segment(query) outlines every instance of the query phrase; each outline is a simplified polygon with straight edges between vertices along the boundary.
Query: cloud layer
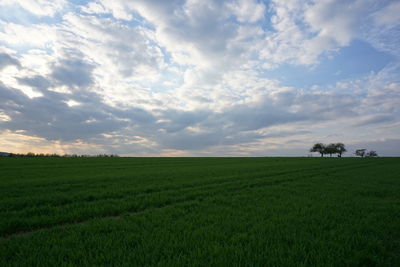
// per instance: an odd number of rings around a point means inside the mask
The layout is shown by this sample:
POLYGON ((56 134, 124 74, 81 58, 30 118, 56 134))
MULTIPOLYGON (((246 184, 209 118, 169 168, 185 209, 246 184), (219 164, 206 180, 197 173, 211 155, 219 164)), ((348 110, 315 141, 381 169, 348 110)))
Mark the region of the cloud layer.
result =
POLYGON ((382 155, 395 155, 388 143, 398 142, 399 133, 400 73, 400 15, 398 1, 354 0, 350 1, 244 0, 215 1, 209 0, 175 0, 171 1, 149 0, 95 0, 80 5, 75 2, 30 0, 23 1, 1 0, 0 6, 5 12, 0 13, 0 143, 4 151, 19 152, 99 153, 116 153, 124 155, 222 156, 305 155, 314 142, 343 142, 353 147, 370 145, 382 155))

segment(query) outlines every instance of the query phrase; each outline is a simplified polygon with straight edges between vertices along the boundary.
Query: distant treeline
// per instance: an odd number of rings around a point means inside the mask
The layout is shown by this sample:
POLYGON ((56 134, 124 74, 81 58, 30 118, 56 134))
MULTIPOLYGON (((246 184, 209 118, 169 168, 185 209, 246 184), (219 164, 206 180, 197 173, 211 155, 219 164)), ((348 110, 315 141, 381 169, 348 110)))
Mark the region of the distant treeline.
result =
MULTIPOLYGON (((322 158, 325 154, 329 154, 332 157, 333 154, 338 154, 338 157, 342 157, 343 153, 347 152, 347 148, 346 150, 344 143, 332 143, 328 145, 321 143, 317 143, 313 145, 313 147, 308 151, 313 152, 319 152, 322 158)), ((357 149, 354 154, 357 156, 364 157, 378 157, 378 155, 376 151, 372 150, 368 152, 367 151, 366 149, 357 149)))
POLYGON ((79 158, 86 157, 97 157, 101 158, 116 157, 120 157, 116 154, 107 154, 87 155, 69 154, 65 154, 61 155, 56 153, 37 153, 29 152, 25 154, 23 153, 14 153, 0 152, 0 157, 48 157, 59 157, 76 158, 81 157, 79 158))

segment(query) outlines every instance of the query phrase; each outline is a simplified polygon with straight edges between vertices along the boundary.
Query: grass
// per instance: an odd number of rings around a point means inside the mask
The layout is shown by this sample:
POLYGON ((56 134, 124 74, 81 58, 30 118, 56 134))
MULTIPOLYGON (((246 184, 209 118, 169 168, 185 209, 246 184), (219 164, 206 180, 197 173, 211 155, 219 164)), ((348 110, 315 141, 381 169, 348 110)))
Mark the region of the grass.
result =
POLYGON ((400 266, 400 158, 394 158, 186 158, 1 158, 0 163, 0 266, 233 266, 400 266))

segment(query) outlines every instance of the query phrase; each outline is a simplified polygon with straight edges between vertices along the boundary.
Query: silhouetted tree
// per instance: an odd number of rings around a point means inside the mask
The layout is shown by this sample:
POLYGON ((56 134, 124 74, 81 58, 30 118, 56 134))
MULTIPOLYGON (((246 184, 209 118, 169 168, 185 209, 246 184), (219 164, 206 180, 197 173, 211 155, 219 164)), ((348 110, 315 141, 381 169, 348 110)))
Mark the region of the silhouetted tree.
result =
POLYGON ((357 156, 364 157, 366 153, 366 149, 357 149, 354 154, 357 156))
POLYGON ((330 154, 330 156, 331 158, 333 153, 334 154, 338 153, 336 146, 337 145, 332 143, 325 147, 325 151, 324 149, 325 154, 330 154))
POLYGON ((378 157, 378 154, 376 153, 377 152, 372 150, 370 151, 367 153, 366 153, 365 157, 378 157))
POLYGON ((317 152, 321 154, 321 156, 322 158, 325 152, 325 148, 326 149, 325 145, 321 143, 316 143, 318 144, 314 144, 312 148, 311 147, 310 152, 317 152))
POLYGON ((338 152, 338 157, 341 157, 343 153, 345 153, 347 151, 344 144, 342 143, 336 143, 335 145, 337 153, 336 151, 337 154, 338 152))
POLYGON ((5 156, 10 157, 70 157, 74 158, 81 157, 120 157, 116 154, 109 154, 89 155, 84 155, 72 154, 68 154, 60 155, 55 153, 49 154, 51 153, 37 153, 29 152, 25 154, 23 153, 14 153, 0 152, 0 156, 5 157, 5 156))

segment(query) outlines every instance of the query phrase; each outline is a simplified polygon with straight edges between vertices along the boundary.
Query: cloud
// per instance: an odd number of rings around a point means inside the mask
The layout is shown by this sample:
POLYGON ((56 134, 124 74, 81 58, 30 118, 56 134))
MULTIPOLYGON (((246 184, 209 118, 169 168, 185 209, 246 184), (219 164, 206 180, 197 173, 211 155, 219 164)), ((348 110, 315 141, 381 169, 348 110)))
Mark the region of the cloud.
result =
POLYGON ((130 27, 113 20, 91 16, 76 15, 71 13, 64 15, 64 20, 62 29, 73 34, 73 39, 67 38, 68 46, 81 51, 88 57, 98 64, 102 65, 108 72, 120 74, 121 78, 132 77, 136 77, 154 75, 163 68, 164 62, 164 56, 160 48, 156 45, 150 43, 154 42, 151 31, 140 26, 130 27))
POLYGON ((17 78, 18 82, 24 85, 27 85, 34 88, 40 90, 38 91, 43 91, 47 89, 52 86, 52 84, 50 80, 42 76, 36 75, 37 76, 27 77, 17 78))
POLYGON ((53 26, 48 25, 44 24, 22 25, 10 22, 7 22, 0 20, 0 27, 3 31, 0 31, 0 41, 8 45, 14 46, 17 48, 24 48, 31 47, 40 48, 44 48, 48 47, 57 40, 55 29, 53 26))
POLYGON ((182 130, 188 128, 186 127, 192 126, 205 121, 210 114, 208 111, 202 110, 188 111, 170 110, 162 111, 161 121, 159 124, 160 128, 164 130, 169 133, 174 133, 182 130))
MULTIPOLYGON (((94 151, 126 154, 157 155, 279 155, 279 151, 286 155, 303 155, 313 140, 340 141, 350 144, 383 138, 388 140, 400 133, 399 118, 399 27, 395 1, 313 1, 201 0, 140 0, 124 1, 98 0, 87 2, 41 1, 25 0, 17 3, 3 0, 0 4, 28 10, 34 18, 31 24, 20 24, 19 20, 0 20, 0 78, 0 95, 0 129, 9 144, 10 136, 24 136, 33 143, 58 145, 67 151, 94 151), (345 46, 357 50, 357 38, 384 52, 393 60, 386 67, 365 73, 349 73, 346 80, 340 80, 340 74, 333 83, 303 87, 293 80, 290 87, 273 74, 273 70, 285 74, 293 65, 305 72, 322 69, 331 64, 335 74, 344 63, 333 60, 345 46), (11 65, 19 68, 5 68, 11 65)), ((327 75, 329 71, 316 72, 327 75)))
POLYGON ((373 1, 358 0, 349 2, 344 0, 334 1, 318 1, 311 5, 305 12, 305 21, 311 28, 312 31, 317 33, 316 39, 325 37, 330 39, 337 44, 341 46, 348 45, 350 41, 358 35, 358 31, 360 28, 360 23, 363 19, 363 15, 370 11, 370 7, 373 5, 373 1))
POLYGON ((363 118, 358 122, 353 125, 358 126, 366 126, 366 125, 382 123, 392 121, 394 120, 394 117, 392 115, 386 114, 378 114, 374 115, 370 115, 363 118))
POLYGON ((302 114, 289 112, 279 107, 275 107, 266 102, 256 106, 246 105, 237 105, 232 107, 232 109, 225 112, 226 119, 228 120, 228 125, 232 124, 235 129, 241 131, 255 130, 266 127, 278 124, 284 124, 289 122, 293 122, 301 120, 305 120, 307 118, 302 114))
MULTIPOLYGON (((98 135, 102 133, 111 132, 128 124, 112 115, 112 109, 102 104, 98 98, 90 94, 90 98, 86 97, 84 104, 74 107, 70 107, 64 102, 68 99, 66 95, 48 91, 45 95, 31 99, 21 92, 11 88, 7 88, 3 84, 0 88, 0 95, 2 99, 7 99, 7 101, 1 103, 0 108, 11 120, 0 123, 0 128, 15 131, 23 131, 28 135, 35 136, 51 140, 61 140, 68 141, 88 138, 98 135)), ((80 96, 79 100, 84 99, 80 96)))
POLYGON ((19 1, 11 0, 1 0, 0 2, 0 6, 7 6, 18 5, 28 11, 35 15, 40 16, 49 16, 51 17, 55 15, 55 13, 60 11, 66 6, 67 2, 68 1, 62 0, 54 0, 50 1, 46 0, 17 0, 19 1))
POLYGON ((19 67, 21 66, 19 60, 5 53, 0 53, 0 70, 6 67, 12 65, 10 66, 15 66, 19 67))
POLYGON ((400 23, 400 3, 398 2, 392 2, 385 7, 381 9, 373 14, 374 19, 377 24, 382 25, 389 27, 392 27, 400 23))
MULTIPOLYGON (((184 66, 185 70, 185 80, 188 86, 201 83, 208 84, 213 84, 220 78, 225 70, 240 66, 247 49, 250 45, 249 38, 246 39, 238 24, 232 21, 230 10, 238 5, 245 5, 241 2, 229 7, 222 1, 199 1, 195 0, 185 1, 141 1, 101 1, 101 4, 117 18, 127 17, 118 15, 122 6, 126 12, 131 10, 131 14, 137 14, 154 27, 154 35, 159 45, 165 49, 173 63, 184 66)), ((252 3, 254 7, 261 8, 261 4, 252 3)))
POLYGON ((228 7, 230 7, 237 18, 239 22, 245 22, 254 23, 262 19, 264 16, 266 8, 265 5, 254 0, 237 0, 239 1, 234 1, 232 4, 228 3, 228 7))
MULTIPOLYGON (((384 11, 391 7, 396 8, 395 4, 387 4, 388 1, 377 2, 372 0, 359 0, 347 1, 343 0, 337 1, 330 0, 326 1, 271 1, 271 25, 272 29, 266 33, 264 45, 260 52, 260 58, 269 62, 265 66, 269 68, 285 63, 304 65, 313 65, 317 64, 321 61, 321 57, 331 56, 341 47, 349 46, 354 39, 361 39, 372 42, 379 34, 381 39, 386 38, 390 40, 394 33, 388 28, 382 28, 381 14, 386 14, 384 11)), ((396 22, 396 15, 391 11, 390 19, 396 22)), ((381 45, 376 44, 375 47, 379 48, 381 45)))
POLYGON ((74 86, 81 87, 79 88, 90 86, 93 82, 92 73, 94 66, 87 62, 72 55, 72 56, 59 60, 52 69, 51 79, 52 78, 60 84, 70 86, 68 87, 74 86))

